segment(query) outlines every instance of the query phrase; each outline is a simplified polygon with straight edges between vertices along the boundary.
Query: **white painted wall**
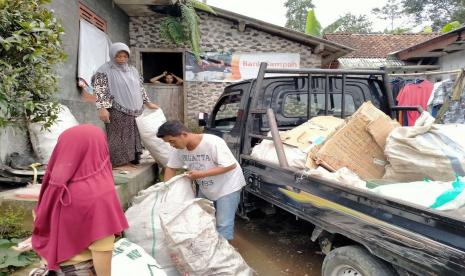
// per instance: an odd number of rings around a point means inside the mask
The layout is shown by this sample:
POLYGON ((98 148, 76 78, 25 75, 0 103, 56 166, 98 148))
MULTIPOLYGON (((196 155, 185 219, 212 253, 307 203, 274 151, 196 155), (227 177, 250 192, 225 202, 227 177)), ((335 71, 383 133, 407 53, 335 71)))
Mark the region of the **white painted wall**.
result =
MULTIPOLYGON (((446 55, 440 58, 438 63, 441 68, 442 71, 455 70, 465 68, 465 50, 464 50, 457 52, 446 55)), ((444 75, 445 78, 448 75, 444 75)))

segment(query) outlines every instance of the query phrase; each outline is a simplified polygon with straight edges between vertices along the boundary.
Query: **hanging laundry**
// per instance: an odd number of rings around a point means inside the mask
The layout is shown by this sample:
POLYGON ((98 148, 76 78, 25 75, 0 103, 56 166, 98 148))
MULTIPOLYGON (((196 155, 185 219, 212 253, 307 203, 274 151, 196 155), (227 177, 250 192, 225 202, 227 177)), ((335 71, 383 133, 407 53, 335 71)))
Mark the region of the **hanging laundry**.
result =
POLYGON ((451 79, 447 79, 439 82, 436 82, 433 87, 433 91, 428 101, 428 106, 427 110, 435 117, 437 112, 444 102, 445 98, 446 97, 451 95, 452 94, 452 90, 454 83, 451 79))
MULTIPOLYGON (((398 105, 401 106, 421 106, 425 111, 427 108, 427 104, 433 90, 433 84, 427 80, 422 80, 421 82, 408 84, 402 89, 397 97, 398 105)), ((420 115, 417 111, 407 111, 408 125, 412 127, 420 115)))
POLYGON ((453 85, 452 92, 449 97, 445 97, 444 103, 439 111, 437 115, 436 122, 447 124, 452 123, 456 123, 465 124, 465 72, 463 69, 453 85))

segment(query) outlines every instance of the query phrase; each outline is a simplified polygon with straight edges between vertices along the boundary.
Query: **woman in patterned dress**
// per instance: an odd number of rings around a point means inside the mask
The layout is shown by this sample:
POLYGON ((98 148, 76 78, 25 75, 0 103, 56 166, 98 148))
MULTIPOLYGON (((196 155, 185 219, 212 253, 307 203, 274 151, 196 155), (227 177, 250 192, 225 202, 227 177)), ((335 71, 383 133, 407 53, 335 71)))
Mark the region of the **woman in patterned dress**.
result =
POLYGON ((159 107, 150 101, 143 86, 143 81, 136 68, 128 64, 130 52, 129 47, 123 43, 113 43, 110 49, 110 54, 111 60, 100 67, 93 77, 93 85, 96 97, 96 105, 98 110, 99 118, 105 123, 110 153, 111 162, 114 167, 134 164, 138 164, 142 150, 139 133, 134 119, 142 113, 144 106, 151 109, 155 109, 159 107))

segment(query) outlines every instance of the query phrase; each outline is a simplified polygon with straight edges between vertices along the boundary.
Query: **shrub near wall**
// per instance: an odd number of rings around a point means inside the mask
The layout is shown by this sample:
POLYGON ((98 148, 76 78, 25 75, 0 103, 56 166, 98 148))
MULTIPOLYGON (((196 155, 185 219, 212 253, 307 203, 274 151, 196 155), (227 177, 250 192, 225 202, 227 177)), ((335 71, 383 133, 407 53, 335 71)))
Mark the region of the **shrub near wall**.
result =
POLYGON ((65 54, 62 48, 61 36, 64 32, 63 28, 54 16, 53 12, 41 6, 51 0, 0 0, 0 128, 10 125, 18 125, 27 120, 32 120, 36 122, 44 122, 46 127, 50 126, 56 118, 58 105, 53 96, 57 90, 57 76, 53 67, 65 59, 65 54))

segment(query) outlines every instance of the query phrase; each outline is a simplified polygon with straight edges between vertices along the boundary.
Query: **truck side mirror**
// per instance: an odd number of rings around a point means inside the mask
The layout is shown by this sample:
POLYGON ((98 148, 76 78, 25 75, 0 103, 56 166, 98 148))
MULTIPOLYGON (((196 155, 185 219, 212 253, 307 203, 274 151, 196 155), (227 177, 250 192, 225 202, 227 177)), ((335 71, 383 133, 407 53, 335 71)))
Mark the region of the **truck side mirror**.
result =
POLYGON ((208 114, 203 112, 204 113, 199 113, 198 116, 198 125, 201 126, 206 126, 207 124, 208 118, 208 114))

